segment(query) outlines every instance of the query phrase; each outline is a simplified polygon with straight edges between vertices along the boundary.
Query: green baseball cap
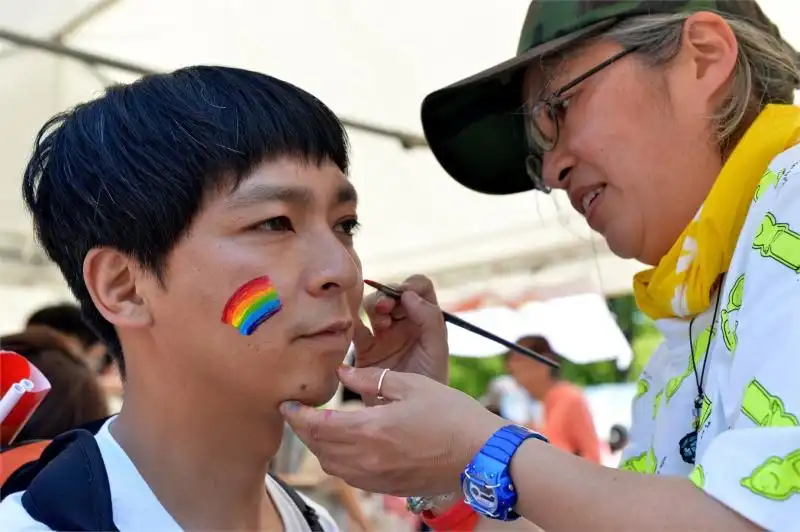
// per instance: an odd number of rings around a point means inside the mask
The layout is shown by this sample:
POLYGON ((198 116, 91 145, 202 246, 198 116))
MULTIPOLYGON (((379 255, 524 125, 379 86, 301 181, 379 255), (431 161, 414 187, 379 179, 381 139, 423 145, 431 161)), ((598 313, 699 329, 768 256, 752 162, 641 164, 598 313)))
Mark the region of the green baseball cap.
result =
POLYGON ((712 11, 745 19, 780 37, 777 27, 765 16, 755 0, 534 0, 530 5, 521 32, 516 57, 428 95, 422 103, 422 121, 424 132, 433 153, 443 168, 462 185, 479 192, 501 195, 533 190, 533 182, 527 173, 525 161, 530 152, 525 132, 522 85, 525 69, 532 61, 556 54, 585 39, 599 35, 624 19, 640 15, 712 11))

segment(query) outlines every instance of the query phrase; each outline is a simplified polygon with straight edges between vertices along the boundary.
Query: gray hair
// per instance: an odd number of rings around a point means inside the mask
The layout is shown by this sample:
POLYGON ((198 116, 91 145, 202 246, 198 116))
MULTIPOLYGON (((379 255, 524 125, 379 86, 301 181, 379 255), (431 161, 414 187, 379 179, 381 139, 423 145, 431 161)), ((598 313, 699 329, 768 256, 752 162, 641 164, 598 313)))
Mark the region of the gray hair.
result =
MULTIPOLYGON (((739 52, 727 96, 712 118, 715 123, 718 142, 725 154, 741 136, 757 113, 770 103, 792 104, 794 99, 794 92, 800 84, 800 70, 797 53, 787 44, 748 21, 726 15, 721 15, 729 25, 737 40, 739 52)), ((652 15, 631 18, 620 23, 604 35, 625 47, 639 47, 638 54, 651 66, 664 64, 676 56, 680 50, 684 23, 691 13, 652 15)))

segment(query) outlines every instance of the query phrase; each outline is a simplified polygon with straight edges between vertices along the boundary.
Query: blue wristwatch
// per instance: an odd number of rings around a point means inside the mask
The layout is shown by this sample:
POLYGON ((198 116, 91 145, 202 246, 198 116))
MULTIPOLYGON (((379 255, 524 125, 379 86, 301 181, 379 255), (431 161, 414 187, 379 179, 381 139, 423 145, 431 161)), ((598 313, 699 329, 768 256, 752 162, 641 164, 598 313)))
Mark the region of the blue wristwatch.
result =
POLYGON ((473 508, 477 513, 492 519, 510 521, 518 519, 519 515, 514 509, 517 502, 517 494, 510 475, 510 463, 515 453, 524 441, 533 437, 545 442, 549 441, 544 436, 518 425, 507 425, 495 432, 487 441, 462 474, 461 479, 462 489, 466 504, 473 508))

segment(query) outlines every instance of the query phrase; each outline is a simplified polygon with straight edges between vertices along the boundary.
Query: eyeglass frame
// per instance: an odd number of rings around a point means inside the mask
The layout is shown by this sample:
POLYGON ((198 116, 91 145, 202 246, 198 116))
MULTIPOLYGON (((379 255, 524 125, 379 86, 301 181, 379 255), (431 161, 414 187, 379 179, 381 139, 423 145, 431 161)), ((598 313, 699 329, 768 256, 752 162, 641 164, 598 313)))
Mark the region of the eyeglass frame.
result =
POLYGON ((535 114, 542 105, 547 106, 549 115, 555 126, 554 138, 549 148, 542 146, 536 146, 543 152, 536 154, 531 144, 536 142, 528 131, 528 126, 526 125, 526 135, 531 153, 526 156, 525 162, 526 172, 534 184, 534 190, 549 194, 553 189, 546 185, 542 176, 542 161, 544 152, 552 151, 556 146, 560 136, 559 121, 555 107, 562 95, 602 70, 628 55, 638 50, 639 45, 626 48, 573 79, 546 97, 538 100, 534 105, 531 112, 525 114, 525 120, 530 122, 530 127, 540 129, 536 123, 535 114))

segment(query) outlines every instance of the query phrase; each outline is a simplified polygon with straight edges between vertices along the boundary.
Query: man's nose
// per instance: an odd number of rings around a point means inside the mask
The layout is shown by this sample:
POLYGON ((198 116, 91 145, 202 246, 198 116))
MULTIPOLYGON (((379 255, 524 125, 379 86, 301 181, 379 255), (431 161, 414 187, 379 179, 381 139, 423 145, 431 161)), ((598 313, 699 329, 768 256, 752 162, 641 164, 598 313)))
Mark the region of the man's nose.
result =
POLYGON ((334 234, 328 238, 321 239, 309 247, 307 270, 308 293, 316 297, 322 297, 338 295, 351 289, 357 284, 360 278, 358 260, 352 248, 345 246, 334 234))

